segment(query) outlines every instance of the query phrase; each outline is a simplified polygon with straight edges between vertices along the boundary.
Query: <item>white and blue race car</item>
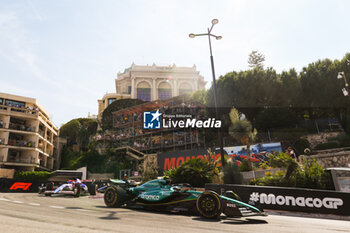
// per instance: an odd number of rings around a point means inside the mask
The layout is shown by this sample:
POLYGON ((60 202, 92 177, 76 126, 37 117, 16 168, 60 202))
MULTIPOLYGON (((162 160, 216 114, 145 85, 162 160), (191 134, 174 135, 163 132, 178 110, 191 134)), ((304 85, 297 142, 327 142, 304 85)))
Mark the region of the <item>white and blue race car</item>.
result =
POLYGON ((57 186, 56 187, 54 182, 49 182, 46 184, 45 191, 43 192, 46 196, 50 196, 54 194, 64 194, 73 195, 74 197, 78 197, 83 194, 85 194, 96 195, 97 187, 96 183, 95 185, 91 180, 84 180, 82 181, 78 179, 74 179, 76 180, 69 180, 65 183, 57 186))

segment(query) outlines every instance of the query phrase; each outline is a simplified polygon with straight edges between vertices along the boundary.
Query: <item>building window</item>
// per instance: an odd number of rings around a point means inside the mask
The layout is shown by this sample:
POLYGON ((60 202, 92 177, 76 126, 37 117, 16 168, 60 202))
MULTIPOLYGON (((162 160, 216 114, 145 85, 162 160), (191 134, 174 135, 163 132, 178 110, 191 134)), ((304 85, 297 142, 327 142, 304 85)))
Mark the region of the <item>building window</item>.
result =
POLYGON ((137 88, 137 99, 139 99, 145 101, 151 101, 151 89, 149 88, 137 88))
POLYGON ((0 104, 3 104, 3 100, 4 99, 0 98, 0 104))
POLYGON ((131 86, 128 86, 128 94, 131 94, 131 86))
POLYGON ((108 98, 108 105, 109 105, 115 101, 116 101, 116 98, 108 98))
POLYGON ((20 107, 18 108, 25 107, 25 103, 23 102, 16 101, 7 99, 5 101, 5 105, 15 107, 20 107))
POLYGON ((181 95, 187 93, 191 93, 192 91, 192 89, 180 89, 179 91, 179 95, 181 95))
POLYGON ((158 99, 163 100, 164 100, 168 99, 172 97, 172 90, 168 88, 158 88, 158 99))

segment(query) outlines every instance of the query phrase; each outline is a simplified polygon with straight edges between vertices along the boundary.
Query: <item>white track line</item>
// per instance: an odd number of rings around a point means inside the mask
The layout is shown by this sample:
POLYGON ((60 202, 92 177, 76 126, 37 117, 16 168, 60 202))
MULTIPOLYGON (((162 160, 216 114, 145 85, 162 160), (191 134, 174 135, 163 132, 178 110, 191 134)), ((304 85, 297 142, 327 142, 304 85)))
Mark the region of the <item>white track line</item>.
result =
POLYGON ((9 200, 4 198, 0 198, 0 201, 11 201, 9 200))
POLYGON ((48 207, 60 209, 64 209, 64 207, 60 206, 50 206, 48 207))
POLYGON ((20 204, 24 202, 21 201, 12 201, 12 202, 20 204))
POLYGON ((40 206, 40 204, 38 203, 28 203, 29 205, 36 206, 40 206))

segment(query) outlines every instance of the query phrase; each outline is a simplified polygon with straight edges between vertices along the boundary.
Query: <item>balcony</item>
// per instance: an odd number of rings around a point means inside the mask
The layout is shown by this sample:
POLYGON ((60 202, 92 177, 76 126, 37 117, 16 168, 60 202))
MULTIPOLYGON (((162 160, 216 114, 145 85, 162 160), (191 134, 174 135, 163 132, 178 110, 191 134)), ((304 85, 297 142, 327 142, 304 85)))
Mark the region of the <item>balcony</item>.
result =
POLYGON ((28 116, 32 116, 37 117, 39 116, 39 111, 36 109, 27 108, 23 107, 19 107, 4 105, 0 105, 0 111, 2 112, 6 112, 10 114, 13 113, 18 113, 22 115, 24 114, 28 116))
POLYGON ((35 143, 30 141, 22 140, 17 140, 9 139, 8 145, 10 146, 14 146, 25 147, 35 148, 35 143))
POLYGON ((24 125, 11 123, 9 125, 9 129, 17 130, 21 131, 34 132, 35 132, 35 129, 33 127, 29 127, 24 125))
POLYGON ((7 158, 9 159, 5 162, 10 163, 15 163, 28 164, 32 164, 32 165, 36 164, 35 162, 35 158, 7 158))

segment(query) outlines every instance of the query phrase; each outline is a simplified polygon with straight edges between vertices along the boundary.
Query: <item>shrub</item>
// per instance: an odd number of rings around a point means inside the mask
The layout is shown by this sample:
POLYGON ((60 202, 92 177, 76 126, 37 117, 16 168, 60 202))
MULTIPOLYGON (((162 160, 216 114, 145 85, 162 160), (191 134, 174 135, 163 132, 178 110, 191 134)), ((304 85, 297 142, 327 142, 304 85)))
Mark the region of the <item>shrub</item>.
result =
POLYGON ((301 138, 297 140, 294 145, 295 150, 298 155, 303 154, 305 149, 308 148, 310 148, 310 144, 308 140, 304 138, 301 138))
POLYGON ((50 175, 50 172, 40 171, 16 171, 14 175, 14 176, 15 179, 19 179, 35 181, 39 180, 40 181, 44 181, 48 179, 50 175))
POLYGON ((169 177, 173 183, 188 183, 195 187, 204 187, 205 183, 209 183, 212 182, 213 178, 218 175, 218 170, 215 163, 211 163, 205 160, 199 158, 195 158, 187 161, 180 165, 178 168, 169 170, 165 172, 165 175, 169 177))
POLYGON ((269 156, 269 163, 271 167, 278 168, 286 168, 292 163, 296 161, 292 158, 292 157, 287 154, 289 153, 285 153, 279 152, 281 153, 270 153, 269 156))
POLYGON ((343 133, 344 134, 340 134, 335 137, 329 138, 328 142, 338 142, 340 147, 349 147, 350 145, 350 135, 343 133))
POLYGON ((266 170, 266 169, 270 169, 271 168, 268 163, 268 161, 263 161, 265 162, 260 162, 259 164, 259 168, 266 170))
POLYGON ((322 167, 319 163, 317 163, 315 159, 311 160, 308 160, 304 159, 303 162, 302 166, 299 168, 295 178, 296 187, 307 188, 315 188, 313 189, 321 188, 325 188, 325 186, 323 182, 324 172, 323 168, 322 167))
POLYGON ((340 146, 338 142, 325 142, 327 143, 322 143, 317 145, 315 148, 317 150, 324 150, 336 148, 339 148, 340 146))
POLYGON ((249 159, 244 159, 239 167, 239 171, 242 172, 250 171, 252 170, 249 165, 248 160, 249 159))
POLYGON ((306 158, 300 166, 298 164, 293 173, 289 176, 287 176, 288 168, 286 174, 282 171, 278 171, 275 175, 268 174, 264 177, 251 180, 249 184, 255 185, 270 186, 293 187, 305 188, 318 189, 333 189, 331 179, 328 173, 325 173, 321 165, 314 160, 306 160, 306 158))
POLYGON ((223 169, 223 180, 225 184, 241 184, 242 182, 242 174, 241 174, 237 165, 236 162, 229 161, 223 169))
POLYGON ((269 162, 272 167, 283 168, 287 168, 287 171, 284 177, 288 179, 297 169, 298 168, 298 164, 295 160, 295 159, 288 155, 290 154, 286 153, 281 153, 283 152, 276 154, 270 154, 269 157, 269 162))
POLYGON ((339 142, 342 147, 350 147, 350 135, 346 134, 341 134, 337 136, 337 138, 339 142))
POLYGON ((279 171, 274 175, 271 174, 261 178, 254 179, 249 182, 249 184, 253 185, 270 186, 289 186, 285 184, 284 183, 284 177, 285 175, 283 171, 279 171))

